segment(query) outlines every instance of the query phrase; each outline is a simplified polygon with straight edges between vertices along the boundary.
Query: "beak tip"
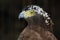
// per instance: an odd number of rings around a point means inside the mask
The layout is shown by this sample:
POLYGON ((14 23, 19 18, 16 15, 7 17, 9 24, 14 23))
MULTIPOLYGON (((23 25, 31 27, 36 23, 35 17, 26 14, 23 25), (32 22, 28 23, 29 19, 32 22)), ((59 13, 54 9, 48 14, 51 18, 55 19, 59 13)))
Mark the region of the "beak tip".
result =
POLYGON ((25 18, 24 17, 20 15, 18 16, 18 20, 25 18))
POLYGON ((25 13, 21 12, 18 17, 18 19, 24 18, 24 14, 25 13))

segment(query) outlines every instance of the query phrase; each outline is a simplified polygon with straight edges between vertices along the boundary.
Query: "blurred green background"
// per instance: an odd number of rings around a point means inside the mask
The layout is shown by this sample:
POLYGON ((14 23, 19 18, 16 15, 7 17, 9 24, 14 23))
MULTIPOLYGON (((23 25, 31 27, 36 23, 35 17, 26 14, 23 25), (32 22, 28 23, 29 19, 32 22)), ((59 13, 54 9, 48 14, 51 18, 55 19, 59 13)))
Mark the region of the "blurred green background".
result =
POLYGON ((54 32, 53 30, 54 35, 59 39, 57 40, 60 40, 60 2, 57 0, 0 0, 0 40, 17 40, 19 33, 24 29, 26 25, 26 21, 21 21, 21 23, 18 19, 18 16, 24 6, 32 4, 37 5, 38 5, 44 9, 44 10, 50 14, 53 21, 55 25, 53 26, 54 32))

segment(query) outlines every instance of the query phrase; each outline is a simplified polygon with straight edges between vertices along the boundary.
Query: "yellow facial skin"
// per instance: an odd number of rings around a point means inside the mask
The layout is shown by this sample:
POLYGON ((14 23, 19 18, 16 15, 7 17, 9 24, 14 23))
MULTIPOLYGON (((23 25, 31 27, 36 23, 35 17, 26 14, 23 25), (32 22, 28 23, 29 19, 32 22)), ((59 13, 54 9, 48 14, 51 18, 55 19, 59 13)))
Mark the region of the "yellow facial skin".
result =
POLYGON ((24 17, 26 18, 34 16, 34 12, 35 14, 34 10, 27 10, 26 12, 25 10, 24 17))

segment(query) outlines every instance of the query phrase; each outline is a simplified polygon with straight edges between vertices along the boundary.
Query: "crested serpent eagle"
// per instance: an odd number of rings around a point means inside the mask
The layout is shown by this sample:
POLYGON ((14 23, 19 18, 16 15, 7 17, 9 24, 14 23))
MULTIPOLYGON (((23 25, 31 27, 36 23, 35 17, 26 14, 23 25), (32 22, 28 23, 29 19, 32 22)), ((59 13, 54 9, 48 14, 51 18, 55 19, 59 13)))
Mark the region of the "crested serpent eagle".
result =
MULTIPOLYGON (((22 17, 23 18, 28 22, 28 24, 20 34, 18 38, 18 40, 57 40, 57 39, 54 35, 52 31, 53 31, 52 28, 53 23, 50 17, 47 12, 44 11, 41 7, 34 5, 30 5, 26 7, 25 7, 19 15, 18 17, 19 21, 22 17)), ((23 25, 24 25, 24 24, 23 23, 23 25)))

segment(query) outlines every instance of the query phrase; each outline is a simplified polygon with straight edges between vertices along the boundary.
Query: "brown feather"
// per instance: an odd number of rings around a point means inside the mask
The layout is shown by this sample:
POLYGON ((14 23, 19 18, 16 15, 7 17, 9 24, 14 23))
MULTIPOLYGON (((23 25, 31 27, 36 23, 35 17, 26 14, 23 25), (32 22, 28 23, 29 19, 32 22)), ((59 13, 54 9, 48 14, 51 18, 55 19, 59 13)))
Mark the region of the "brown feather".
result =
POLYGON ((26 20, 28 23, 27 27, 20 33, 18 40, 57 40, 53 33, 49 31, 53 30, 52 31, 54 30, 50 29, 53 27, 51 26, 47 26, 45 22, 45 18, 44 20, 43 16, 39 15, 38 15, 31 17, 26 19, 26 20))

